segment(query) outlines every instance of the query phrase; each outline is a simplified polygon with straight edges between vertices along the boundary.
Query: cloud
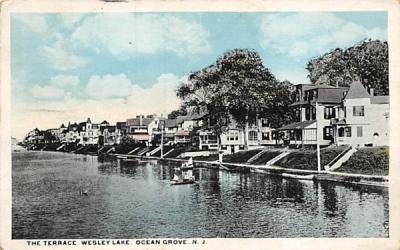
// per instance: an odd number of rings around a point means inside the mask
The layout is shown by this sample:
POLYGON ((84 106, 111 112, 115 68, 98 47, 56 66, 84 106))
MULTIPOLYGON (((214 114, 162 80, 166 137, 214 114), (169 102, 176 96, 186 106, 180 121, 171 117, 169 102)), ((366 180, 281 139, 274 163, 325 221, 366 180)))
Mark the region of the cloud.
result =
POLYGON ((108 74, 101 77, 97 75, 92 76, 89 80, 85 90, 88 95, 96 99, 119 98, 129 96, 133 88, 131 81, 127 78, 125 74, 113 75, 108 74))
POLYGON ((38 85, 34 85, 30 90, 30 92, 34 98, 38 99, 57 100, 61 100, 69 94, 71 90, 77 88, 79 84, 79 79, 77 76, 67 75, 58 75, 51 78, 49 84, 42 86, 38 85))
POLYGON ((269 48, 274 50, 278 53, 286 54, 293 58, 297 58, 314 56, 328 51, 337 47, 343 48, 351 46, 360 41, 366 38, 387 40, 387 30, 377 27, 369 29, 356 23, 350 22, 338 17, 331 13, 295 13, 293 14, 268 14, 263 17, 260 27, 260 45, 264 48, 269 48))
POLYGON ((48 27, 45 16, 40 14, 24 13, 19 13, 17 14, 12 14, 12 17, 21 22, 25 25, 29 27, 32 31, 36 32, 41 33, 47 32, 48 28, 48 27))
POLYGON ((90 62, 85 58, 74 54, 74 53, 70 46, 70 43, 65 40, 61 34, 55 34, 56 41, 50 46, 44 46, 42 49, 44 57, 48 60, 53 68, 60 70, 70 70, 83 67, 90 62))
MULTIPOLYGON (((112 123, 119 121, 126 121, 126 119, 134 117, 139 114, 164 114, 164 117, 173 110, 178 108, 180 104, 180 100, 176 95, 176 89, 182 81, 186 80, 188 76, 179 77, 170 73, 159 75, 156 81, 148 88, 140 87, 139 85, 131 84, 131 89, 128 96, 108 99, 77 98, 67 93, 61 94, 63 90, 52 85, 48 85, 43 87, 38 86, 34 87, 36 95, 41 98, 34 102, 29 101, 25 102, 20 102, 12 106, 13 120, 12 133, 16 138, 21 138, 30 130, 36 127, 43 129, 58 127, 63 123, 84 121, 89 115, 94 122, 100 122, 105 119, 112 123), (48 100, 55 94, 62 100, 60 101, 48 100), (35 117, 28 123, 22 121, 27 117, 35 117), (48 110, 57 111, 50 114, 48 110)), ((123 75, 111 75, 100 77, 93 77, 103 80, 103 84, 108 79, 118 79, 126 82, 125 84, 131 82, 123 75)))
POLYGON ((70 29, 75 27, 81 20, 84 16, 84 14, 80 13, 60 13, 60 16, 63 23, 66 28, 70 29))
POLYGON ((53 77, 52 77, 50 81, 51 85, 57 86, 62 88, 66 88, 77 87, 80 81, 78 76, 70 75, 58 75, 53 77))
POLYGON ((64 90, 58 87, 49 85, 43 86, 36 85, 31 88, 31 92, 32 96, 38 99, 60 99, 64 97, 66 95, 65 94, 64 90))
POLYGON ((147 15, 125 13, 111 14, 110 13, 104 14, 103 13, 85 18, 80 26, 73 33, 71 39, 78 47, 90 48, 97 52, 104 50, 108 50, 112 55, 120 59, 126 59, 137 53, 152 54, 162 51, 166 51, 173 52, 180 56, 185 56, 204 53, 210 50, 209 38, 209 34, 200 23, 175 16, 169 15, 147 15))

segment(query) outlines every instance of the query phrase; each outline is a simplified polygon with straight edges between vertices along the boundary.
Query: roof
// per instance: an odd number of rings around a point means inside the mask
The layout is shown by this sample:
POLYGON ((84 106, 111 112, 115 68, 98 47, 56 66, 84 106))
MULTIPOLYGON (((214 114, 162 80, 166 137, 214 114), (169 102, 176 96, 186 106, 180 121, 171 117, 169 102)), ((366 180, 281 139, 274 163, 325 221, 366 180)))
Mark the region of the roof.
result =
POLYGON ((315 84, 309 86, 309 88, 308 86, 306 90, 316 89, 329 88, 327 89, 334 88, 336 87, 330 85, 324 84, 318 84, 314 85, 315 84))
POLYGON ((102 131, 103 132, 106 128, 108 131, 109 132, 115 132, 116 128, 116 126, 102 126, 101 128, 100 126, 100 131, 102 131))
POLYGON ((119 129, 126 129, 126 122, 117 122, 116 124, 116 128, 119 129))
POLYGON ((105 120, 99 124, 102 124, 100 125, 106 124, 110 124, 105 120))
POLYGON ((60 128, 65 128, 65 125, 63 123, 60 128))
POLYGON ((360 81, 353 81, 350 86, 349 90, 345 98, 346 99, 351 99, 366 98, 370 98, 370 95, 361 83, 360 81))
POLYGON ((132 139, 140 141, 145 141, 149 140, 150 136, 147 134, 131 134, 133 135, 129 135, 132 139))
POLYGON ((371 96, 371 104, 389 104, 390 100, 389 96, 371 96))
POLYGON ((319 88, 318 91, 318 96, 317 101, 321 103, 341 103, 347 90, 347 88, 319 88))
POLYGON ((147 126, 156 118, 130 118, 132 119, 127 119, 126 125, 129 126, 147 126))
POLYGON ((307 127, 311 125, 317 121, 314 120, 310 120, 312 121, 305 121, 293 123, 286 125, 276 130, 287 130, 298 129, 302 129, 307 127))

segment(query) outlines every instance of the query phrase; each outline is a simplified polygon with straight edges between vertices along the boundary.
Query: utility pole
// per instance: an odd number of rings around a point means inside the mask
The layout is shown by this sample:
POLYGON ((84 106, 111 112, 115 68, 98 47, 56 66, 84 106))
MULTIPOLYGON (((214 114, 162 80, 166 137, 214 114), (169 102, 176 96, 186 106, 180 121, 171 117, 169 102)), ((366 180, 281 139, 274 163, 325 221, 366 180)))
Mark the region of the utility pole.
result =
POLYGON ((318 106, 318 102, 316 101, 315 105, 316 121, 316 134, 317 150, 317 162, 318 172, 321 172, 321 168, 320 155, 320 148, 318 132, 318 119, 317 112, 318 106))
POLYGON ((164 125, 164 121, 160 121, 161 125, 161 158, 163 158, 163 137, 164 125))

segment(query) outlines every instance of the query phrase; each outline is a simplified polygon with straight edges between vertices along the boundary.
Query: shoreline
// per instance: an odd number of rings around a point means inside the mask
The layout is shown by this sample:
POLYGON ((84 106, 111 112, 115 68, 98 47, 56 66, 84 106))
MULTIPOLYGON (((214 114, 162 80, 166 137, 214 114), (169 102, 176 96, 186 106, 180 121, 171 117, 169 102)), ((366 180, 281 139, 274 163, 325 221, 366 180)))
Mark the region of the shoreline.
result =
MULTIPOLYGON (((315 177, 311 180, 304 180, 307 181, 330 181, 351 184, 373 186, 389 188, 388 187, 389 176, 357 174, 329 171, 322 170, 324 171, 319 172, 315 170, 307 170, 290 168, 286 168, 278 166, 254 165, 242 163, 231 163, 225 162, 211 161, 193 160, 194 166, 195 168, 202 167, 229 171, 250 172, 254 172, 271 175, 275 175, 285 177, 281 174, 295 174, 312 175, 315 177)), ((135 158, 171 162, 177 162, 181 163, 187 161, 187 159, 171 158, 163 158, 155 156, 144 156, 124 154, 118 154, 108 153, 103 156, 119 157, 123 157, 127 159, 135 158)), ((72 152, 31 150, 25 152, 54 152, 71 154, 72 152)), ((97 154, 80 154, 83 155, 100 156, 97 154)), ((302 179, 297 179, 303 181, 302 179)))
MULTIPOLYGON (((292 174, 314 174, 314 180, 323 181, 330 181, 353 184, 373 186, 388 187, 389 176, 357 174, 328 171, 323 171, 319 172, 315 170, 306 170, 289 168, 285 168, 278 166, 255 165, 239 163, 230 163, 214 161, 209 161, 193 160, 194 164, 200 167, 213 168, 229 171, 247 171, 273 175, 277 175, 282 176, 283 173, 292 174)), ((186 162, 186 159, 170 158, 164 158, 153 156, 144 156, 121 154, 107 154, 107 155, 116 157, 118 156, 130 158, 150 159, 154 160, 178 162, 186 162)))

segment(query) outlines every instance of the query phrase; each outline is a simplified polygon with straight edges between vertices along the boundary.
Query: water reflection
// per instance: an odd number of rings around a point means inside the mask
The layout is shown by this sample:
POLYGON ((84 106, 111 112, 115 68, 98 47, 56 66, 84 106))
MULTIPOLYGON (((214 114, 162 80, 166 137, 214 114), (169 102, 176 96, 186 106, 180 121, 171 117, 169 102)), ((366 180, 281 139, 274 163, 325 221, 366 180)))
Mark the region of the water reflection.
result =
POLYGON ((44 152, 33 154, 29 152, 25 157, 13 155, 13 238, 140 238, 163 237, 387 237, 389 212, 387 188, 347 185, 330 182, 318 182, 288 179, 278 176, 255 173, 233 173, 203 168, 192 170, 197 182, 192 185, 171 186, 169 181, 173 175, 173 168, 180 163, 137 162, 111 158, 48 153, 44 152), (88 189, 89 196, 80 196, 78 191, 83 188, 88 189))

